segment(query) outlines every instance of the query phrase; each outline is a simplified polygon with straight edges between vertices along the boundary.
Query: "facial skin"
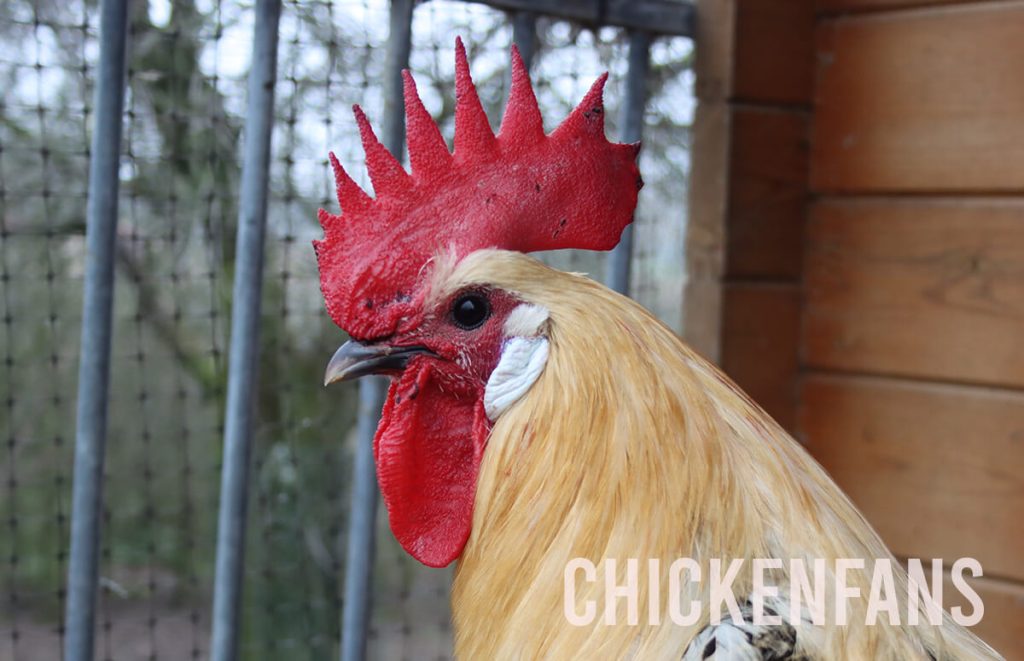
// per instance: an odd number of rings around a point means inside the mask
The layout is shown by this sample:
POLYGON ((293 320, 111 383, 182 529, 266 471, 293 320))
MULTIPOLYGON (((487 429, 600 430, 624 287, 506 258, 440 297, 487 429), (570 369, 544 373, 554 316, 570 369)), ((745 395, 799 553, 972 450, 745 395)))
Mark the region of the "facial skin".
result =
POLYGON ((341 347, 329 363, 324 380, 328 383, 369 374, 387 374, 393 378, 374 442, 378 476, 394 534, 410 554, 425 564, 438 567, 447 565, 459 555, 469 536, 477 472, 493 420, 488 417, 488 409, 495 417, 534 381, 546 357, 546 340, 540 338, 523 339, 516 334, 527 331, 535 333, 546 320, 546 312, 501 289, 472 285, 426 298, 422 319, 409 330, 371 342, 350 341, 341 347), (543 342, 542 353, 534 351, 543 342))
POLYGON ((438 378, 438 385, 462 396, 476 396, 498 362, 505 339, 504 324, 510 313, 520 302, 512 295, 500 290, 484 288, 471 288, 461 290, 439 301, 431 314, 425 317, 418 329, 401 338, 396 338, 399 344, 419 344, 428 348, 431 353, 418 356, 414 361, 431 361, 438 378))

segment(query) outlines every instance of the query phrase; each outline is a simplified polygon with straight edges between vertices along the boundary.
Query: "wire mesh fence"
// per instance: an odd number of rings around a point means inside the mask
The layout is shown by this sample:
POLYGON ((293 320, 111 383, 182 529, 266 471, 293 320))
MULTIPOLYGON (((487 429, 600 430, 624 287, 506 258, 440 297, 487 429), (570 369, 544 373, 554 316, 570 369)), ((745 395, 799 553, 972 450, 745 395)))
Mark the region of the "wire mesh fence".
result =
MULTIPOLYGON (((132 4, 116 261, 116 303, 101 555, 97 659, 205 658, 209 654, 210 612, 236 226, 242 131, 253 17, 251 4, 225 0, 152 0, 132 4)), ((320 388, 323 365, 344 337, 324 313, 310 241, 320 235, 315 209, 337 207, 326 152, 332 148, 357 179, 369 188, 350 105, 357 102, 379 123, 389 10, 384 0, 287 1, 281 23, 256 414, 240 652, 245 659, 326 658, 337 656, 356 395, 354 388, 320 388)), ((86 191, 98 34, 97 6, 93 1, 9 0, 0 5, 0 347, 3 358, 0 487, 0 660, 61 658, 79 336, 81 320, 86 191)), ((647 183, 637 218, 632 294, 675 328, 679 325, 688 126, 692 109, 689 41, 662 37, 652 47, 642 169, 647 183)), ((451 141, 454 104, 453 38, 463 35, 484 106, 497 126, 506 89, 511 25, 506 14, 481 5, 434 0, 415 9, 411 65, 426 106, 451 141)), ((370 651, 371 658, 447 658, 450 654, 447 592, 451 572, 421 568, 396 545, 382 516, 379 522, 370 651)), ((600 72, 610 69, 609 110, 615 109, 625 75, 626 36, 616 28, 589 29, 540 16, 533 75, 548 130, 565 116, 600 72)), ((544 256, 561 267, 603 275, 603 256, 569 252, 544 256)), ((609 112, 609 135, 616 134, 616 113, 609 112)))

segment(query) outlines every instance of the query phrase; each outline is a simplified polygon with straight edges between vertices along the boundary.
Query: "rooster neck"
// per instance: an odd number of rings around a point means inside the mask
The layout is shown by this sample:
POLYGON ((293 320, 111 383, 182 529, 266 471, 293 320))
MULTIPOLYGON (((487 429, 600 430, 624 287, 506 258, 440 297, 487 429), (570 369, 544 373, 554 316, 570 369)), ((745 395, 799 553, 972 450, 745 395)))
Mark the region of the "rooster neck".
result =
MULTIPOLYGON (((461 276, 488 283, 550 310, 550 349, 546 368, 530 390, 495 422, 480 466, 470 538, 458 562, 452 594, 456 656, 466 658, 678 658, 708 620, 707 584, 682 583, 681 604, 695 598, 704 604, 701 620, 691 626, 676 625, 662 611, 660 625, 650 625, 651 585, 646 574, 649 559, 660 559, 662 570, 656 584, 663 601, 669 590, 666 567, 677 558, 707 559, 892 558, 875 533, 817 463, 713 365, 698 356, 640 306, 584 278, 551 270, 526 256, 495 251, 475 259, 461 276), (628 558, 640 561, 638 588, 639 626, 624 623, 625 600, 618 600, 619 624, 604 626, 605 581, 576 581, 576 605, 594 601, 600 615, 588 626, 572 626, 565 615, 565 568, 572 558, 585 558, 600 568, 606 559, 617 559, 616 585, 624 585, 628 558)), ((994 658, 981 642, 947 618, 942 627, 807 627, 797 630, 797 648, 811 658, 926 658, 925 649, 940 650, 940 658, 994 658)), ((740 600, 750 593, 749 570, 731 585, 740 600)), ((896 564, 897 599, 906 607, 906 575, 896 564)), ((850 621, 863 620, 866 598, 849 602, 850 621)), ((863 597, 870 593, 869 576, 854 579, 863 597)), ((784 589, 789 572, 784 569, 770 581, 784 589)), ((834 591, 826 590, 826 602, 835 603, 834 591)))
MULTIPOLYGON (((701 529, 702 515, 715 500, 734 496, 707 491, 713 468, 726 461, 714 427, 718 422, 707 407, 688 407, 701 400, 697 377, 689 372, 686 349, 674 336, 639 307, 593 284, 588 292, 614 311, 599 322, 577 306, 594 305, 595 300, 562 301, 553 315, 552 347, 546 370, 527 395, 495 423, 481 467, 476 495, 472 534, 458 565, 453 591, 453 609, 459 658, 507 658, 514 650, 524 658, 572 658, 582 649, 601 650, 600 658, 621 658, 636 651, 679 650, 695 632, 684 627, 570 627, 565 620, 563 598, 565 566, 573 558, 587 558, 599 566, 605 558, 619 558, 621 573, 628 558, 638 558, 645 571, 649 559, 660 559, 665 568, 677 557, 698 557, 730 547, 740 558, 748 554, 745 539, 733 538, 729 526, 701 529), (681 433, 695 440, 689 443, 677 442, 681 433)), ((603 585, 578 584, 578 602, 593 598, 603 604, 603 585)), ((640 580, 639 602, 646 605, 649 585, 640 580)))

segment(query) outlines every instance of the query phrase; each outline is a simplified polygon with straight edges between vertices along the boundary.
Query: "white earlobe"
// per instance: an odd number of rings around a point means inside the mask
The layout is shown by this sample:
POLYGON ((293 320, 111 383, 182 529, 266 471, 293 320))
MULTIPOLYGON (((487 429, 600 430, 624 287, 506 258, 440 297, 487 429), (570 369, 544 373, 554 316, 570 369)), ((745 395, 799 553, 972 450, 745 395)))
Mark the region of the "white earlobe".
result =
POLYGON ((490 421, 494 422, 506 410, 527 392, 540 375, 547 361, 549 346, 548 338, 541 336, 533 337, 512 337, 505 342, 501 356, 485 387, 484 400, 485 411, 490 421))

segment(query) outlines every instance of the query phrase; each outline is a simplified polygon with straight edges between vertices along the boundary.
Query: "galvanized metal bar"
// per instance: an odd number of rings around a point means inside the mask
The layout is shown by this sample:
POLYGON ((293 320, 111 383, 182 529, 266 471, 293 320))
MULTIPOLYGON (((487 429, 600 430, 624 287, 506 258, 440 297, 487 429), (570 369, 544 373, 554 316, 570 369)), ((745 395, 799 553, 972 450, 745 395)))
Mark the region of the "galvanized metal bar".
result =
MULTIPOLYGON (((368 632, 372 613, 372 578, 374 569, 376 520, 379 498, 372 444, 386 392, 386 378, 365 378, 360 384, 360 399, 356 438, 345 577, 340 658, 344 661, 363 661, 366 657, 368 632)), ((390 4, 390 28, 384 85, 384 115, 381 135, 383 144, 400 160, 404 150, 405 129, 402 72, 408 65, 411 48, 413 0, 392 0, 390 4)))
POLYGON ((65 619, 65 658, 69 661, 92 661, 94 649, 94 629, 102 514, 102 486, 107 424, 114 287, 114 273, 119 185, 119 168, 125 88, 125 71, 128 0, 102 0, 100 8, 100 47, 88 188, 86 255, 75 443, 70 548, 65 619))
POLYGON ((281 0, 257 0, 244 133, 243 161, 233 291, 228 380, 216 558, 211 650, 212 661, 234 661, 238 656, 238 640, 243 577, 250 454, 253 429, 253 413, 258 377, 258 356, 264 248, 277 61, 278 29, 281 10, 281 0))
MULTIPOLYGON (((649 55, 652 38, 650 34, 642 31, 632 31, 629 38, 628 69, 624 102, 620 117, 620 143, 634 143, 641 139, 647 92, 647 79, 649 68, 649 55)), ((609 287, 620 293, 629 294, 633 242, 633 226, 629 225, 624 231, 619 244, 608 257, 606 280, 609 287)))
POLYGON ((693 1, 665 0, 467 0, 507 11, 526 11, 572 21, 593 27, 610 26, 644 31, 654 34, 694 37, 695 7, 693 1))
POLYGON ((379 496, 373 453, 373 440, 386 393, 387 383, 383 377, 365 377, 360 384, 358 413, 354 455, 342 620, 341 659, 345 661, 361 661, 366 658, 367 639, 372 611, 372 581, 376 549, 375 536, 379 496))

